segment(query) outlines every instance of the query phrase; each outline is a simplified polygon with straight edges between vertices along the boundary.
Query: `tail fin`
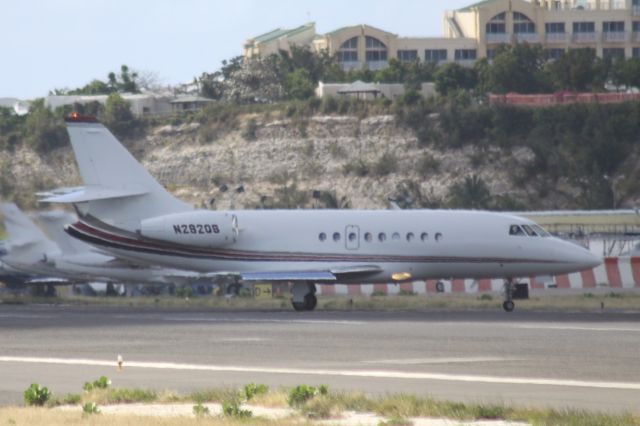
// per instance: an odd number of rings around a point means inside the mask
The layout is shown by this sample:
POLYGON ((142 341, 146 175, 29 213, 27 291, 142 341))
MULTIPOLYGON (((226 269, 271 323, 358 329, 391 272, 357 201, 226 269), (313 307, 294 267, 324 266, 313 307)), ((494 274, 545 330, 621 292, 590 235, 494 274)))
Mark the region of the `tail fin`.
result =
POLYGON ((37 220, 47 235, 56 243, 63 254, 70 255, 86 253, 92 250, 92 247, 81 241, 72 237, 64 231, 64 226, 76 222, 76 216, 70 213, 62 211, 52 211, 38 214, 37 220))
POLYGON ((58 246, 47 237, 40 228, 38 228, 32 220, 13 203, 5 203, 0 205, 0 209, 4 217, 4 222, 8 237, 6 251, 7 249, 7 257, 18 259, 22 263, 36 262, 59 252, 58 246))
POLYGON ((110 224, 130 230, 138 230, 141 219, 191 210, 191 206, 177 199, 165 190, 120 143, 113 134, 94 118, 73 114, 66 119, 67 128, 81 175, 85 185, 85 195, 82 201, 89 204, 82 210, 110 224), (89 194, 97 194, 93 198, 89 194))

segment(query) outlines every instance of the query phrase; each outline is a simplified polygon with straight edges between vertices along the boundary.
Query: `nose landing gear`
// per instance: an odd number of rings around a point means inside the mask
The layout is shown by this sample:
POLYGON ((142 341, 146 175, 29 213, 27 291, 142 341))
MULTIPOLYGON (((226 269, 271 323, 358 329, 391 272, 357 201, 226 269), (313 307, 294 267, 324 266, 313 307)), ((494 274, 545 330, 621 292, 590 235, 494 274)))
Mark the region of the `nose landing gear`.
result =
POLYGON ((515 288, 514 279, 507 279, 504 284, 505 300, 502 306, 505 311, 511 313, 515 308, 515 304, 513 301, 513 293, 515 288))
POLYGON ((292 288, 292 302, 293 308, 297 311, 310 311, 314 310, 317 305, 316 288, 315 284, 311 283, 295 283, 292 288))

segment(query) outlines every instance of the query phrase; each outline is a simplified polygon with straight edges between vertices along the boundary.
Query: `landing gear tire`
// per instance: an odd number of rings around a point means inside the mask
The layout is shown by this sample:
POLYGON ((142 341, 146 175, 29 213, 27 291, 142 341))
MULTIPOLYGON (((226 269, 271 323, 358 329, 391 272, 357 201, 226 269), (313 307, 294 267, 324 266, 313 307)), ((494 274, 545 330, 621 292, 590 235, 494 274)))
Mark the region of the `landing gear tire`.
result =
POLYGON ((513 301, 513 293, 515 288, 513 279, 507 279, 504 284, 505 300, 503 304, 503 308, 506 312, 511 313, 515 309, 515 305, 513 301))
POLYGON ((513 312, 515 305, 513 301, 505 301, 503 304, 503 309, 507 312, 513 312))
POLYGON ((293 290, 292 307, 297 311, 311 311, 315 309, 317 305, 317 298, 315 295, 316 289, 314 283, 295 283, 293 290))
POLYGON ((293 307, 297 311, 310 311, 314 310, 317 305, 317 297, 313 294, 307 294, 304 298, 304 302, 292 302, 293 307))

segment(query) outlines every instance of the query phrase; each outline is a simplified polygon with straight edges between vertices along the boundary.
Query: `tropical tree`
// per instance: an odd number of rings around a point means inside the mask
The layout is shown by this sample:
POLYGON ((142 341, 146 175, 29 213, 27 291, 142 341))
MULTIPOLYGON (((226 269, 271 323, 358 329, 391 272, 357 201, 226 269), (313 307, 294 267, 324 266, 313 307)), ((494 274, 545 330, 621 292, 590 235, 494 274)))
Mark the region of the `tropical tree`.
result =
POLYGON ((465 177, 464 180, 455 184, 450 188, 448 200, 450 207, 455 208, 482 209, 489 209, 491 201, 491 194, 489 189, 484 180, 477 175, 473 174, 465 177))

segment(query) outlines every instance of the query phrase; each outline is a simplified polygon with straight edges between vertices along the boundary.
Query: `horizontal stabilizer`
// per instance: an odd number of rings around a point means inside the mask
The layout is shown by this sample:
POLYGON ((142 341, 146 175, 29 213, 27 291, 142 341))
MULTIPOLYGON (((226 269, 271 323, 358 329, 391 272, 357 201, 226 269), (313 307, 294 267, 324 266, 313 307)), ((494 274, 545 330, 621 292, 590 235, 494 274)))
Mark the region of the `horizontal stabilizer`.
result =
POLYGON ((322 281, 328 281, 332 282, 336 281, 336 276, 330 272, 326 271, 291 271, 287 272, 248 272, 240 273, 241 280, 249 282, 252 281, 263 281, 267 282, 280 281, 311 281, 315 282, 322 281))
POLYGON ((132 197, 146 194, 149 191, 141 187, 131 186, 124 188, 111 188, 92 186, 87 186, 75 191, 51 196, 40 200, 40 202, 51 203, 62 203, 66 204, 73 203, 79 203, 91 201, 103 200, 132 197))

